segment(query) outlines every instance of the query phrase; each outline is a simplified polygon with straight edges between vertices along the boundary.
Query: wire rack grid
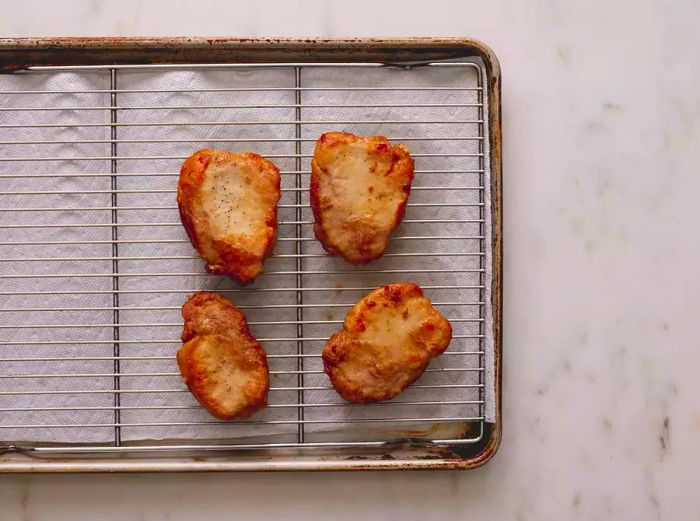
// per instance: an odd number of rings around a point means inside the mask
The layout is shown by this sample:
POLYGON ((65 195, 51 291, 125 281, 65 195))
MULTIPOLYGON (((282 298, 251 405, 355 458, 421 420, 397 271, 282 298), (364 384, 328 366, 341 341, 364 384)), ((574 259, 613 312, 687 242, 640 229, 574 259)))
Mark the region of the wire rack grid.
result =
POLYGON ((485 406, 485 304, 488 299, 485 225, 488 221, 484 71, 478 62, 434 62, 420 67, 386 67, 379 64, 328 64, 36 67, 0 80, 0 444, 40 451, 114 451, 143 450, 376 445, 400 439, 473 444, 482 438, 485 406), (283 176, 278 245, 255 284, 241 288, 225 278, 204 274, 203 262, 192 249, 178 219, 175 199, 178 165, 195 149, 209 147, 256 151, 277 163, 283 176), (310 162, 316 137, 328 129, 382 135, 409 146, 416 161, 416 175, 404 222, 393 236, 383 259, 358 269, 326 255, 313 236, 313 219, 308 202, 310 162), (367 291, 397 279, 417 282, 454 326, 453 344, 412 387, 394 400, 368 406, 346 405, 334 392, 322 370, 320 355, 325 340, 340 327, 346 311, 367 291), (250 420, 226 423, 210 419, 185 389, 174 362, 181 328, 180 307, 187 295, 201 289, 217 290, 245 310, 252 330, 268 352, 271 372, 270 406, 250 420))

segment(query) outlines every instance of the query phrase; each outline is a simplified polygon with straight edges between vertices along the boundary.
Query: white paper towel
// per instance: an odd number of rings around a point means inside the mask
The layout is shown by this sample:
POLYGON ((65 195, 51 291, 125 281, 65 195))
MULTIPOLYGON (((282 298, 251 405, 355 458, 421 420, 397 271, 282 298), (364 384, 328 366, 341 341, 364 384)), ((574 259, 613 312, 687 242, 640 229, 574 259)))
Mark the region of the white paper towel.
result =
MULTIPOLYGON (((247 69, 221 70, 119 70, 117 106, 149 108, 118 111, 118 208, 163 208, 118 211, 120 357, 121 440, 251 438, 275 435, 278 441, 296 440, 297 392, 273 389, 297 387, 297 374, 275 374, 297 369, 295 340, 296 332, 295 291, 264 291, 295 286, 296 276, 269 273, 296 271, 295 250, 295 225, 281 225, 275 255, 265 263, 266 274, 243 292, 227 278, 208 275, 186 239, 175 209, 175 190, 181 158, 202 147, 255 151, 272 159, 283 172, 283 189, 295 185, 295 94, 293 69, 247 69), (201 289, 235 290, 222 293, 244 308, 252 329, 271 357, 270 407, 252 417, 253 425, 238 422, 191 425, 181 423, 214 422, 182 386, 174 359, 182 326, 179 308, 189 292, 201 289), (227 123, 261 121, 261 125, 165 125, 192 121, 227 123), (225 144, 226 139, 251 141, 225 144), (232 105, 250 108, 213 108, 232 105)), ((480 186, 479 164, 479 158, 458 156, 479 152, 478 141, 439 139, 478 135, 478 119, 477 107, 450 106, 477 102, 475 90, 397 90, 393 87, 477 86, 473 68, 360 69, 304 68, 301 120, 331 122, 301 125, 302 137, 314 140, 324 131, 340 130, 405 139, 416 159, 416 173, 410 203, 435 205, 409 208, 388 254, 419 252, 426 256, 388 256, 360 269, 328 256, 302 259, 304 271, 341 271, 345 273, 303 275, 304 288, 332 288, 328 291, 303 291, 303 337, 324 339, 342 326, 314 321, 341 321, 350 306, 366 293, 366 289, 401 280, 415 281, 452 321, 455 337, 479 335, 479 323, 479 307, 457 304, 479 299, 480 275, 466 270, 480 268, 480 257, 460 254, 479 251, 480 240, 455 238, 480 236, 480 223, 453 222, 480 219, 480 208, 457 205, 479 202, 479 191, 435 188, 480 186), (387 90, 323 90, 336 87, 383 87, 387 90), (448 237, 444 239, 403 240, 399 237, 448 237), (350 105, 346 108, 314 108, 310 105, 350 105), (431 224, 411 222, 426 219, 452 221, 431 224), (411 270, 406 273, 372 273, 381 270, 411 270), (447 124, 390 122, 443 121, 447 124)), ((71 278, 0 278, 0 291, 74 290, 75 294, 2 297, 2 309, 41 307, 58 311, 2 312, 3 324, 98 325, 89 328, 0 329, 1 358, 55 357, 63 361, 2 362, 2 375, 83 374, 82 378, 0 378, 0 408, 92 407, 96 409, 1 412, 3 425, 93 425, 86 428, 0 429, 0 439, 16 441, 109 442, 114 438, 114 402, 113 360, 73 360, 77 357, 111 357, 112 310, 68 311, 72 308, 111 308, 112 277, 75 277, 71 278), (77 394, 7 395, 2 392, 40 390, 83 391, 77 394), (93 344, 70 344, 73 340, 101 342, 93 344)), ((449 435, 449 430, 426 430, 428 424, 355 423, 335 424, 313 422, 386 418, 446 418, 479 416, 478 404, 450 403, 479 400, 478 388, 410 388, 394 402, 431 401, 440 405, 319 406, 305 408, 307 440, 386 438, 404 435, 449 435)), ((111 193, 81 194, 74 192, 110 190, 110 176, 3 178, 0 191, 66 191, 66 195, 2 196, 2 207, 111 207, 111 193)), ((0 212, 0 224, 93 224, 86 228, 1 228, 2 242, 111 240, 110 210, 84 212, 0 212)), ((485 419, 493 421, 492 338, 487 333, 485 362, 475 355, 447 354, 433 361, 416 385, 479 384, 479 367, 485 367, 485 419), (436 372, 439 368, 472 370, 436 372)), ((0 78, 0 89, 53 90, 96 90, 109 88, 108 73, 27 74, 0 78)), ((108 124, 110 110, 0 111, 0 125, 108 124)), ((110 143, 3 145, 1 158, 109 157, 110 143)), ((66 173, 110 173, 108 159, 0 162, 0 175, 66 173)), ((4 141, 77 141, 110 139, 107 126, 58 128, 2 128, 4 141)), ((0 262, 0 274, 111 274, 112 264, 109 259, 78 262, 0 262)), ((80 245, 2 246, 3 258, 111 257, 111 243, 80 245)), ((109 107, 109 93, 0 96, 4 107, 109 107)), ((321 405, 343 403, 333 390, 306 390, 304 402, 321 405)), ((480 350, 477 338, 454 338, 448 354, 480 350)), ((326 375, 315 373, 302 377, 306 388, 328 387, 326 375)), ((324 341, 304 341, 304 354, 320 354, 324 341)), ((320 244, 313 240, 302 242, 302 253, 323 254, 320 244)), ((304 371, 322 371, 319 357, 304 358, 304 371)), ((279 221, 296 221, 296 208, 280 208, 279 221)), ((294 205, 296 192, 284 191, 281 205, 294 205)), ((301 155, 311 155, 314 143, 304 141, 301 155)), ((312 221, 311 210, 304 206, 301 220, 312 221)), ((309 171, 309 157, 302 157, 301 171, 309 171)), ((311 225, 302 226, 305 237, 312 237, 311 225)))

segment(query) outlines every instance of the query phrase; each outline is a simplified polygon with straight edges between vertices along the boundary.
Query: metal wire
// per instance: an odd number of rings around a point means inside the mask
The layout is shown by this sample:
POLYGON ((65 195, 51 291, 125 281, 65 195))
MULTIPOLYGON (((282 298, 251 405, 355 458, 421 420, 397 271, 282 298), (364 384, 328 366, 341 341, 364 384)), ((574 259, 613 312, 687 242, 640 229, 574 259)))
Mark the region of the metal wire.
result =
MULTIPOLYGON (((231 88, 216 88, 166 89, 119 89, 119 93, 132 94, 186 93, 243 92, 285 92, 289 91, 314 92, 332 91, 343 92, 360 92, 386 91, 385 87, 293 87, 267 87, 251 88, 247 87, 231 88)), ((88 94, 109 94, 115 90, 109 89, 65 90, 0 90, 0 95, 55 95, 88 94)), ((394 86, 391 91, 448 91, 453 92, 466 91, 480 91, 482 87, 453 87, 449 86, 411 87, 394 86)))
MULTIPOLYGON (((63 362, 109 360, 113 360, 117 358, 121 360, 175 360, 175 356, 96 356, 87 357, 83 356, 77 356, 69 359, 58 357, 44 357, 2 358, 1 360, 7 362, 35 362, 54 361, 63 362)), ((258 338, 262 342, 273 342, 277 341, 292 342, 298 340, 306 342, 313 341, 326 341, 326 337, 284 337, 282 338, 258 338)), ((308 358, 317 358, 321 356, 320 354, 305 354, 268 354, 268 359, 296 359, 297 357, 308 358)), ((145 344, 149 343, 168 344, 179 344, 181 340, 173 339, 174 340, 115 341, 121 344, 145 344)), ((106 341, 83 342, 79 341, 72 342, 70 341, 55 341, 51 342, 43 342, 44 345, 68 345, 91 344, 104 344, 110 342, 106 341)), ((443 354, 447 357, 453 356, 482 355, 483 351, 456 351, 452 351, 443 354)), ((455 335, 452 339, 465 338, 481 338, 481 335, 455 335)), ((10 342, 5 345, 36 345, 30 342, 10 342)))
MULTIPOLYGON (((48 407, 0 408, 0 412, 33 411, 44 411, 48 410, 55 411, 110 411, 118 409, 121 410, 163 410, 178 409, 182 410, 201 409, 199 405, 169 405, 165 406, 157 405, 147 405, 145 406, 100 407, 88 407, 84 406, 68 407, 48 407)), ((468 400, 446 400, 444 401, 397 401, 366 404, 367 407, 405 406, 406 405, 417 406, 440 405, 444 404, 453 405, 481 404, 482 402, 478 400, 466 401, 468 400)), ((268 405, 269 409, 282 408, 301 408, 299 407, 312 408, 336 407, 345 405, 341 402, 335 403, 304 403, 303 405, 295 404, 272 404, 268 405)))
MULTIPOLYGON (((46 172, 34 172, 36 173, 19 174, 11 173, 2 175, 4 179, 17 179, 58 178, 112 177, 112 174, 98 173, 65 173, 61 174, 46 172)), ((483 170, 477 169, 464 169, 458 170, 436 169, 416 169, 414 173, 424 175, 466 174, 474 174, 483 173, 483 170)), ((172 172, 128 172, 113 174, 119 177, 175 177, 180 174, 172 172)), ((281 170, 280 174, 284 176, 291 175, 309 175, 311 171, 301 171, 301 172, 281 170)))
MULTIPOLYGON (((35 128, 84 128, 117 127, 167 127, 200 126, 210 127, 219 126, 243 126, 296 125, 296 122, 283 120, 268 120, 248 121, 233 120, 229 121, 186 121, 164 122, 106 123, 58 124, 0 124, 0 129, 35 128)), ((427 124, 442 125, 459 125, 484 123, 482 120, 465 120, 461 121, 441 120, 416 120, 412 121, 394 120, 305 120, 298 123, 305 125, 323 126, 384 124, 401 125, 423 125, 427 124)), ((84 160, 93 158, 78 158, 58 158, 52 159, 38 158, 37 161, 62 160, 84 160)), ((151 159, 147 155, 138 159, 151 159)), ((19 157, 13 160, 24 160, 19 157)))
MULTIPOLYGON (((382 442, 359 439, 337 443, 313 441, 314 430, 328 425, 331 431, 354 425, 380 432, 384 424, 428 425, 475 422, 483 434, 485 394, 484 312, 489 281, 485 266, 486 179, 483 80, 479 66, 467 62, 429 64, 433 67, 462 67, 477 72, 477 86, 455 85, 339 86, 304 86, 305 70, 350 67, 381 69, 381 64, 307 64, 75 67, 37 67, 21 76, 64 72, 104 74, 108 88, 67 89, 1 88, 0 96, 0 240, 0 441, 6 431, 27 450, 83 452, 128 451, 138 429, 214 429, 223 439, 244 426, 293 426, 296 442, 189 445, 196 448, 366 446, 382 442), (293 177, 282 188, 279 227, 291 234, 278 239, 278 253, 268 260, 256 288, 233 287, 192 268, 200 257, 192 254, 173 205, 177 164, 187 156, 166 147, 211 143, 274 147, 265 156, 282 164, 281 175, 293 177), (402 131, 387 135, 392 141, 410 143, 418 166, 404 224, 419 232, 396 232, 382 261, 367 268, 335 268, 317 264, 328 256, 316 246, 306 195, 315 133, 338 128, 399 125, 402 131), (451 348, 400 399, 360 407, 342 402, 326 382, 319 351, 330 334, 341 326, 344 314, 363 293, 395 278, 418 281, 454 326, 451 348), (269 409, 286 415, 224 424, 205 417, 182 384, 174 362, 182 297, 202 287, 244 301, 238 306, 249 314, 249 324, 268 351, 272 380, 269 409), (239 70, 248 67, 293 71, 293 85, 155 89, 121 88, 117 78, 130 70, 167 71, 189 69, 239 70), (85 442, 66 447, 52 440, 52 432, 66 431, 71 439, 87 429, 111 430, 111 448, 85 442), (401 94, 387 102, 319 102, 325 95, 401 94), (160 104, 156 94, 241 96, 232 102, 203 97, 190 104, 160 104), (172 131, 173 137, 134 138, 128 131, 145 127, 172 131), (246 95, 277 92, 280 102, 271 105, 246 101, 246 95), (263 131, 271 127, 289 128, 288 137, 271 137, 263 131), (352 119, 352 108, 372 109, 373 117, 352 119), (459 267, 444 268, 433 264, 434 260, 459 260, 459 267), (466 212, 460 218, 444 218, 443 208, 466 212), (279 312, 274 320, 255 318, 255 312, 279 312), (138 161, 153 162, 154 167, 130 172, 138 161), (149 254, 134 254, 133 245, 150 247, 149 254), (201 139, 177 134, 184 130, 202 133, 201 139), (466 374, 475 374, 472 384, 454 379, 466 374), (26 155, 27 146, 39 146, 43 153, 26 155), (108 229, 107 237, 94 238, 86 234, 108 229), (179 263, 177 270, 163 268, 160 262, 179 263), (337 117, 318 116, 329 108, 337 111, 337 117), (79 96, 63 107, 61 97, 79 96), (43 331, 55 331, 55 339, 46 339, 43 331), (446 414, 425 414, 437 406, 446 414), (171 119, 167 111, 181 111, 178 118, 171 119), (371 418, 353 414, 371 410, 371 418), (261 137, 246 137, 246 132, 259 132, 261 137), (164 215, 151 223, 152 212, 164 215), (466 252, 463 244, 479 244, 466 252), (292 117, 280 117, 282 108, 292 117)), ((172 450, 172 446, 158 442, 138 450, 172 450)), ((481 439, 480 435, 452 441, 469 444, 481 439)))
MULTIPOLYGON (((160 105, 128 107, 130 106, 84 107, 85 106, 62 107, 0 107, 0 112, 41 111, 60 111, 64 110, 77 111, 99 111, 116 109, 117 110, 193 110, 216 109, 267 109, 290 108, 356 108, 356 105, 338 104, 326 104, 320 105, 308 104, 304 105, 298 104, 277 104, 273 105, 192 105, 166 106, 160 105)), ((420 104, 364 104, 363 107, 368 108, 389 108, 393 107, 408 108, 476 107, 481 106, 477 103, 446 103, 442 104, 428 103, 422 103, 420 104)), ((114 94, 119 91, 114 91, 114 94)))
MULTIPOLYGON (((113 330, 113 353, 114 357, 113 368, 113 379, 115 392, 120 389, 120 362, 120 312, 119 277, 112 276, 113 330)), ((110 155, 114 158, 110 160, 110 172, 112 176, 110 183, 110 193, 111 205, 115 208, 118 204, 118 192, 117 187, 118 179, 115 175, 119 169, 117 161, 118 153, 117 126, 112 126, 110 130, 110 155)), ((111 210, 111 239, 112 257, 112 274, 119 274, 119 241, 118 236, 119 228, 115 226, 118 222, 119 215, 118 210, 111 210)), ((117 73, 115 69, 110 69, 110 109, 110 122, 114 125, 118 122, 117 97, 117 73)), ((120 394, 114 393, 114 420, 115 424, 114 433, 115 447, 121 446, 121 421, 120 394)))
MULTIPOLYGON (((179 388, 158 388, 156 389, 129 389, 113 390, 97 389, 57 390, 35 391, 6 391, 0 392, 0 396, 20 395, 85 394, 148 394, 181 393, 185 394, 189 392, 187 389, 179 388)), ((483 386, 483 384, 449 384, 429 385, 415 384, 410 388, 415 389, 476 389, 483 386)), ((279 387, 270 386, 270 392, 283 392, 304 390, 307 391, 335 391, 333 387, 329 386, 279 387)))
MULTIPOLYGON (((204 137, 200 139, 120 139, 119 142, 125 144, 180 143, 199 143, 203 141, 211 143, 286 143, 293 142, 312 143, 317 140, 309 138, 240 138, 230 139, 204 137)), ((72 145, 77 144, 95 144, 110 143, 114 140, 107 139, 73 140, 68 141, 64 140, 30 140, 0 141, 0 145, 33 145, 68 144, 72 145)), ((390 141, 405 142, 436 141, 482 141, 484 137, 476 136, 435 136, 425 137, 393 136, 386 136, 390 141)))
MULTIPOLYGON (((114 160, 118 159, 122 161, 127 160, 183 160, 190 156, 185 155, 165 156, 112 156, 89 156, 85 157, 79 156, 61 157, 63 156, 45 157, 0 157, 0 161, 5 161, 9 162, 14 161, 20 162, 25 161, 62 161, 66 160, 73 161, 85 161, 114 160)), ((475 153, 465 154, 461 153, 447 154, 414 154, 411 155, 416 158, 429 157, 480 157, 481 153, 475 153)), ((273 159, 281 159, 312 158, 313 154, 267 154, 266 157, 273 159)), ((274 122, 265 122, 259 124, 278 124, 274 122)), ((113 128, 116 125, 109 125, 113 128)))
MULTIPOLYGON (((126 206, 122 207, 114 206, 108 206, 64 207, 34 207, 4 208, 2 212, 77 212, 100 211, 151 211, 176 210, 178 206, 172 205, 163 205, 161 206, 126 206)), ((406 208, 436 208, 459 207, 481 207, 484 203, 414 203, 408 202, 406 208)), ((279 209, 307 208, 306 204, 282 204, 277 205, 279 209)))

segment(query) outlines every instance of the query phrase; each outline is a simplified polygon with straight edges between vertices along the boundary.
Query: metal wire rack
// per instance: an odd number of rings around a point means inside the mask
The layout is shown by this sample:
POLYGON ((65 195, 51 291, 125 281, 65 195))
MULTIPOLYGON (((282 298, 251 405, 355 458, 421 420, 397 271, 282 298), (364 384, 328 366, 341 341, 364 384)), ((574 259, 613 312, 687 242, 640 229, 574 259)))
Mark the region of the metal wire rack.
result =
POLYGON ((490 219, 486 188, 488 184, 486 94, 483 66, 476 61, 433 62, 420 67, 388 67, 377 64, 166 65, 38 67, 0 79, 0 375, 0 446, 16 446, 35 451, 103 452, 149 450, 376 445, 406 438, 424 442, 474 443, 482 438, 488 389, 485 383, 486 304, 489 291, 486 226, 490 219), (178 166, 194 149, 206 147, 255 150, 277 163, 283 176, 278 244, 261 277, 250 287, 239 287, 226 278, 204 274, 203 263, 190 246, 178 218, 175 197, 178 166), (313 236, 307 189, 314 142, 323 131, 341 129, 361 134, 380 134, 409 146, 416 161, 416 175, 405 219, 382 260, 357 269, 325 254, 313 236), (395 400, 368 406, 347 405, 336 395, 323 373, 320 356, 324 341, 341 326, 346 311, 367 291, 393 280, 417 281, 454 327, 453 341, 447 352, 431 364, 423 377, 395 400), (188 294, 201 289, 214 290, 232 299, 247 315, 252 330, 267 350, 271 369, 270 407, 247 421, 223 423, 206 416, 182 384, 175 362, 181 326, 180 306, 188 294))

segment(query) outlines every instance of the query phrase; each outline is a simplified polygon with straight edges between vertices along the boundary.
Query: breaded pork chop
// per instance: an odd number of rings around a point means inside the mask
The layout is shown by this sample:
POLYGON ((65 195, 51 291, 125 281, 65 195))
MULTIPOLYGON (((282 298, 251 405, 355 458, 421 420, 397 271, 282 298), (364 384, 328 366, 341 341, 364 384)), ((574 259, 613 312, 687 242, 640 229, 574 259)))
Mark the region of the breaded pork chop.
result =
POLYGON ((240 154, 220 150, 206 149, 197 151, 184 162, 179 177, 177 200, 182 222, 193 245, 207 262, 207 270, 212 273, 229 275, 243 284, 252 281, 262 270, 263 260, 271 253, 275 243, 277 228, 277 206, 280 196, 280 173, 275 165, 259 155, 247 152, 240 154))
POLYGON ((362 137, 342 132, 329 132, 322 135, 317 141, 311 166, 310 199, 315 219, 314 232, 326 251, 333 255, 339 255, 352 264, 365 264, 382 256, 387 246, 390 235, 403 219, 414 173, 414 162, 404 145, 391 145, 385 137, 379 136, 362 137))
POLYGON ((177 361, 183 380, 200 404, 215 417, 225 420, 247 417, 266 406, 269 387, 269 374, 266 355, 258 341, 251 335, 244 315, 238 308, 226 299, 212 292, 198 292, 189 298, 182 307, 184 322, 182 340, 184 344, 177 354, 177 361))
POLYGON ((431 359, 443 353, 450 343, 452 335, 451 325, 427 299, 418 285, 411 283, 393 283, 372 291, 355 305, 348 313, 344 321, 343 330, 331 336, 324 348, 322 356, 325 370, 333 386, 345 400, 355 403, 368 403, 390 399, 398 395, 422 374, 431 359))

